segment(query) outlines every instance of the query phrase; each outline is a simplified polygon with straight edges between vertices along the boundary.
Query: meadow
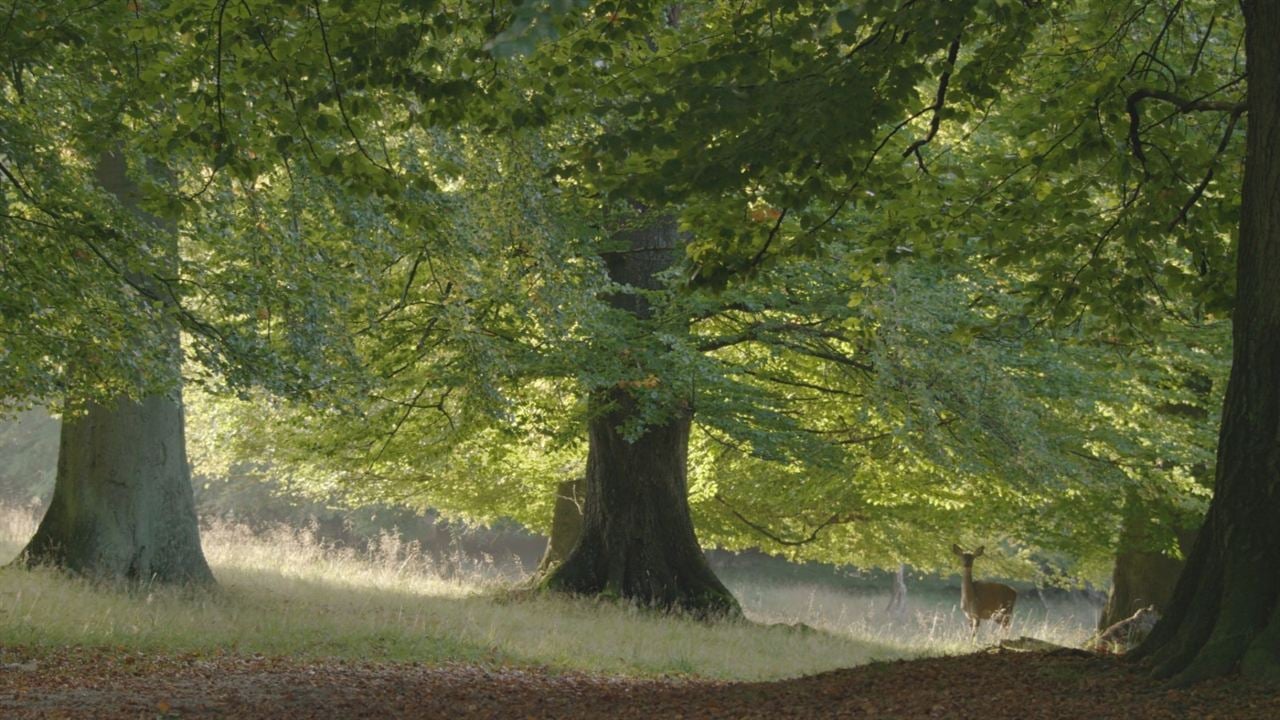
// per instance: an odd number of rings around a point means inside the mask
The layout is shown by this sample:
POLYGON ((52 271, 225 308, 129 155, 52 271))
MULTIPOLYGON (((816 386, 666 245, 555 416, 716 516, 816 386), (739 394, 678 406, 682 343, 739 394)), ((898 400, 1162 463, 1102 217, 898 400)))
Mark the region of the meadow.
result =
MULTIPOLYGON (((521 594, 517 589, 526 576, 512 561, 455 559, 445 563, 389 532, 364 553, 320 541, 313 530, 283 527, 259 534, 233 523, 213 522, 204 528, 204 550, 219 582, 216 591, 197 592, 160 588, 118 591, 48 570, 0 569, 0 646, 95 646, 173 654, 213 655, 228 654, 514 665, 638 676, 689 676, 749 681, 793 677, 882 660, 970 652, 999 638, 985 626, 976 643, 971 641, 955 593, 940 586, 910 591, 904 613, 887 615, 888 591, 842 588, 830 583, 779 580, 757 570, 722 570, 723 579, 743 605, 746 620, 714 623, 660 615, 613 603, 521 594)), ((1084 599, 1045 599, 1025 594, 1009 634, 1032 636, 1062 645, 1078 645, 1088 639, 1098 608, 1084 599)), ((27 509, 0 509, 0 562, 9 562, 35 530, 37 518, 27 509)))

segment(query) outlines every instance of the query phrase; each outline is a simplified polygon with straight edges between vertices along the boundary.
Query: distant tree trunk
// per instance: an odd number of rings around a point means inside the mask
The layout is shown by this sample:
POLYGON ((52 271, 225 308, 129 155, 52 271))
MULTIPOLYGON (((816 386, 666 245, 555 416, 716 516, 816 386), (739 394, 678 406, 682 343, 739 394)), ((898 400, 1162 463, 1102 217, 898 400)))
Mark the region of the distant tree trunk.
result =
POLYGON ((906 604, 907 588, 905 580, 905 564, 899 564, 894 576, 894 580, 891 598, 886 608, 886 614, 896 618, 901 618, 906 616, 906 604))
MULTIPOLYGON (((1152 513, 1157 511, 1134 490, 1126 496, 1121 535, 1106 605, 1099 618, 1098 631, 1103 632, 1118 622, 1129 618, 1141 608, 1152 606, 1162 615, 1166 612, 1176 584, 1193 545, 1202 517, 1188 518, 1174 527, 1173 531, 1181 559, 1156 550, 1155 537, 1169 529, 1153 522, 1152 513)), ((1213 379, 1204 373, 1194 372, 1185 377, 1184 386, 1195 393, 1196 402, 1170 402, 1157 407, 1161 414, 1183 418, 1193 422, 1204 422, 1209 418, 1213 392, 1213 379)), ((1198 463, 1189 470, 1198 483, 1206 488, 1212 487, 1211 471, 1207 463, 1198 463)), ((1173 514, 1165 510, 1162 515, 1168 516, 1173 514)))
MULTIPOLYGON (((543 581, 547 588, 582 594, 615 596, 654 608, 683 610, 698 615, 740 614, 737 602, 710 569, 694 532, 687 500, 687 460, 691 413, 687 407, 670 406, 667 417, 649 425, 634 441, 622 436, 621 427, 632 418, 637 406, 630 389, 620 385, 597 392, 589 399, 588 454, 582 535, 564 562, 543 581)), ((635 288, 658 289, 660 273, 674 264, 679 248, 679 236, 674 218, 662 215, 646 226, 616 234, 623 248, 603 255, 612 281, 635 288)), ((643 321, 652 315, 646 300, 638 294, 620 293, 609 298, 611 304, 643 321)))
POLYGON ((538 573, 542 574, 563 563, 581 535, 585 489, 585 478, 576 478, 560 482, 557 487, 551 530, 546 550, 539 564, 538 573))
MULTIPOLYGON (((1166 612, 1177 581, 1184 567, 1184 560, 1149 548, 1149 538, 1153 528, 1144 508, 1134 500, 1126 509, 1120 549, 1117 555, 1107 602, 1099 618, 1098 629, 1102 631, 1131 616, 1140 608, 1152 605, 1162 614, 1166 612)), ((1195 529, 1177 531, 1179 545, 1184 557, 1189 553, 1195 538, 1195 529)))
POLYGON ((1134 656, 1152 665, 1154 674, 1187 683, 1236 671, 1248 676, 1280 682, 1280 391, 1275 384, 1280 375, 1280 270, 1280 110, 1280 2, 1245 0, 1248 128, 1237 261, 1237 296, 1233 319, 1233 362, 1226 394, 1218 448, 1214 498, 1167 613, 1134 656))
MULTIPOLYGON (((89 403, 83 415, 63 418, 57 473, 51 504, 31 541, 17 559, 25 565, 52 565, 95 578, 137 582, 208 583, 214 580, 201 550, 186 450, 180 386, 170 394, 149 396, 139 401, 121 398, 103 403, 89 403)), ((138 188, 127 178, 124 157, 107 153, 98 165, 99 181, 127 207, 138 212, 138 188)), ((176 325, 164 332, 173 359, 175 377, 180 377, 181 349, 176 325)), ((177 233, 173 234, 172 257, 177 258, 177 233)))

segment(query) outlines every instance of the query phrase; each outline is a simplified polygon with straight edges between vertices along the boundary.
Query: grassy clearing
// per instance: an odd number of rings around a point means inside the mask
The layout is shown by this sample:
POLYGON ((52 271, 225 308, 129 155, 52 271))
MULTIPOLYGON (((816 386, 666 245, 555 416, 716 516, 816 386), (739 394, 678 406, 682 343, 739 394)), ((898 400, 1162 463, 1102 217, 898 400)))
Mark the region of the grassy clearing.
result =
MULTIPOLYGON (((166 589, 128 593, 110 591, 49 571, 0 570, 0 644, 111 646, 174 653, 228 652, 433 662, 450 661, 526 664, 631 675, 669 674, 753 680, 796 676, 883 659, 972 649, 957 610, 946 613, 919 597, 905 622, 883 622, 884 598, 802 586, 771 587, 744 580, 729 580, 752 621, 805 624, 827 631, 811 633, 745 622, 709 624, 639 612, 617 605, 543 597, 517 601, 503 600, 513 570, 491 564, 474 564, 463 574, 437 565, 413 546, 403 546, 391 535, 366 556, 321 545, 309 531, 284 529, 257 537, 237 525, 215 525, 203 533, 205 552, 220 583, 216 592, 193 595, 166 589)), ((35 529, 35 519, 26 511, 0 509, 0 562, 12 558, 35 529)), ((1066 642, 1074 626, 1059 620, 1051 637, 1031 626, 1014 631, 1066 642)))
MULTIPOLYGON (((930 655, 972 652, 975 648, 967 620, 960 609, 958 588, 920 587, 909 589, 905 610, 899 613, 886 614, 890 596, 888 592, 855 592, 817 583, 769 583, 751 574, 722 573, 721 578, 738 598, 748 616, 762 623, 801 623, 835 634, 891 646, 904 655, 930 655)), ((1040 598, 1033 590, 1020 595, 1008 637, 1028 636, 1065 646, 1080 646, 1090 637, 1097 621, 1098 609, 1086 600, 1063 597, 1040 598)), ((978 645, 995 643, 1003 636, 989 621, 981 626, 977 641, 978 645)))

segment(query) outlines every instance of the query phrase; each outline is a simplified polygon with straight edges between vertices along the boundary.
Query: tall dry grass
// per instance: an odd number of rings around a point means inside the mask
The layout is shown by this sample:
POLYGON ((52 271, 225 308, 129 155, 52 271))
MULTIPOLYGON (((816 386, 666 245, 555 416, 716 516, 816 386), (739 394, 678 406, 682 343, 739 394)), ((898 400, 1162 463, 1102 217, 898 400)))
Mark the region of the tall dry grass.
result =
MULTIPOLYGON (((505 591, 519 576, 514 564, 433 557, 389 532, 364 554, 324 544, 310 529, 279 528, 261 535, 231 523, 214 523, 203 531, 204 550, 218 580, 217 590, 199 593, 163 588, 145 588, 127 592, 105 588, 49 570, 0 569, 0 644, 117 646, 175 653, 231 652, 394 660, 510 663, 624 674, 681 674, 749 680, 795 676, 882 659, 973 649, 960 616, 919 599, 907 621, 889 622, 875 611, 884 599, 804 586, 776 587, 739 581, 733 588, 753 622, 706 623, 653 614, 614 604, 541 596, 513 601, 505 591), (758 623, 807 624, 818 633, 758 623)), ((13 557, 37 527, 31 510, 0 508, 0 562, 13 557)), ((1048 615, 1016 630, 1071 642, 1080 633, 1048 615)))
POLYGON ((1076 647, 1085 643, 1096 627, 1098 608, 1084 598, 1041 596, 1033 591, 1021 593, 1009 630, 1001 631, 994 623, 983 622, 975 642, 959 603, 959 592, 927 586, 923 589, 909 589, 905 605, 901 610, 888 611, 890 593, 846 590, 818 583, 775 584, 748 576, 739 578, 730 573, 723 579, 739 600, 748 616, 760 622, 792 624, 800 623, 832 633, 891 646, 906 654, 924 655, 970 652, 977 646, 994 643, 1005 637, 1029 636, 1064 646, 1076 647))

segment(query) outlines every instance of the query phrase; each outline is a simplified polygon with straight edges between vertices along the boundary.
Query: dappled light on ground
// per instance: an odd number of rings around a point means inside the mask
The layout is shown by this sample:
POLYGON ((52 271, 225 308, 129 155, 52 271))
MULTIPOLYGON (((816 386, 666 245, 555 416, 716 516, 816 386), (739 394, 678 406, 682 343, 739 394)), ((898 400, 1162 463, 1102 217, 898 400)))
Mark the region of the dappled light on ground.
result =
MULTIPOLYGON (((498 662, 635 675, 669 674, 738 680, 780 679, 894 658, 970 652, 1001 637, 989 626, 973 642, 954 592, 938 585, 913 593, 903 614, 888 615, 886 593, 826 584, 771 579, 767 574, 726 571, 726 583, 741 600, 748 620, 710 624, 648 613, 614 603, 512 593, 524 576, 516 563, 431 555, 387 532, 364 553, 323 542, 312 529, 279 527, 261 534, 235 523, 217 522, 205 526, 203 548, 220 584, 212 593, 196 595, 159 587, 136 593, 110 592, 52 571, 0 570, 0 644, 116 646, 152 652, 202 653, 223 652, 360 660, 498 662)), ((1078 646, 1088 638, 1097 609, 1083 601, 1043 602, 1029 595, 1016 617, 1012 634, 1034 636, 1061 645, 1078 646)), ((0 546, 7 561, 34 530, 36 519, 24 509, 4 509, 0 546)))

